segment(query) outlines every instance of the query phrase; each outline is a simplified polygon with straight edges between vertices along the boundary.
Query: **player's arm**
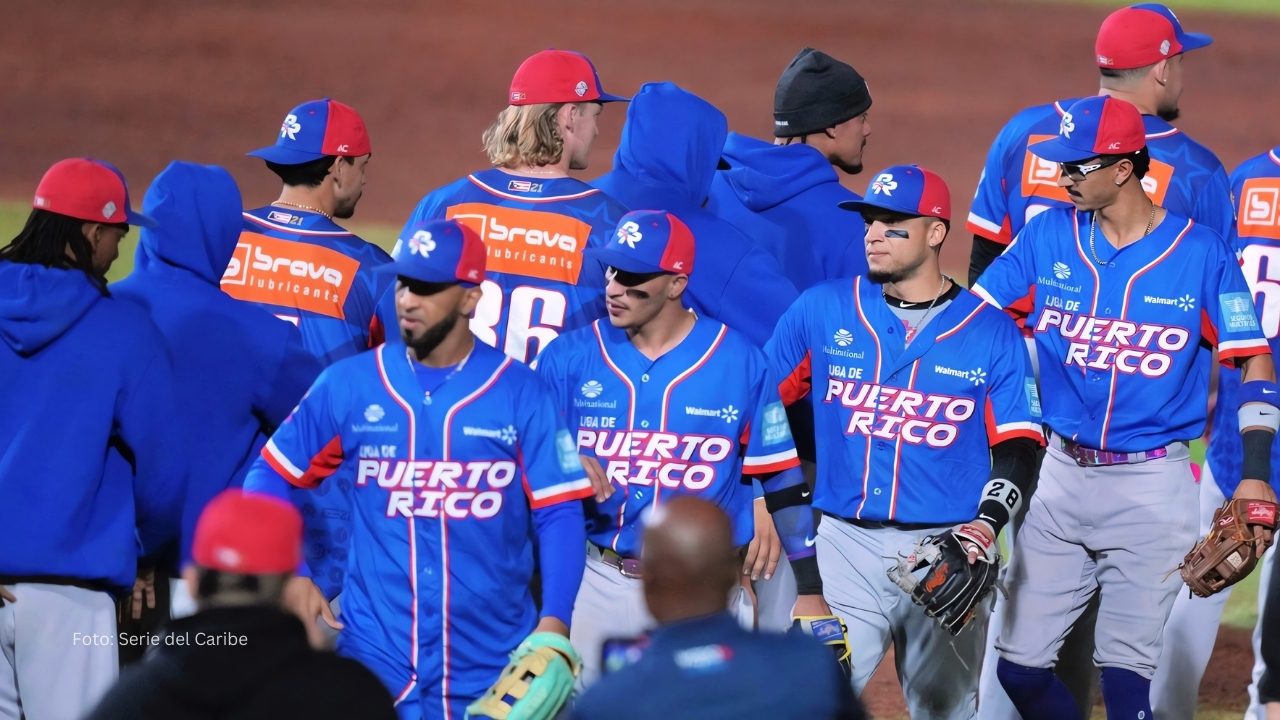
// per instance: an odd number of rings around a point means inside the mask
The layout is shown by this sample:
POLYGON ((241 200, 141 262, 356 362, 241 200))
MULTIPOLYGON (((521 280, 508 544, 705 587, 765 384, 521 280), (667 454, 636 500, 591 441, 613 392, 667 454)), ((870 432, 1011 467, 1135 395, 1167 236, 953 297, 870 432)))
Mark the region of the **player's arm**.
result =
MULTIPOLYGON (((576 366, 571 356, 573 349, 570 342, 562 337, 557 337, 544 348, 531 364, 549 391, 553 403, 559 412, 560 422, 573 432, 578 427, 578 419, 571 402, 577 382, 578 376, 570 374, 570 368, 576 366)), ((591 450, 579 455, 579 459, 592 485, 596 502, 602 503, 614 494, 615 490, 599 461, 591 450)))
POLYGON ((971 290, 985 301, 1015 316, 1026 316, 1031 310, 1031 302, 1036 281, 1034 252, 1037 241, 1036 236, 1041 216, 1037 216, 1015 239, 1002 254, 993 261, 972 286, 971 290))
POLYGON ((971 254, 968 275, 968 285, 972 286, 991 264, 997 258, 1005 251, 1008 245, 987 238, 975 233, 972 237, 971 254))
POLYGON ((542 582, 541 615, 535 632, 554 632, 567 637, 574 603, 585 569, 586 524, 581 500, 591 495, 593 490, 580 462, 573 437, 563 427, 549 391, 541 381, 531 377, 520 396, 517 408, 520 423, 518 434, 522 464, 522 481, 533 516, 534 531, 537 538, 542 582))
POLYGON ((765 346, 765 355, 770 372, 774 378, 780 378, 779 393, 783 404, 790 407, 810 393, 812 377, 811 364, 811 351, 807 338, 809 307, 815 290, 809 290, 802 294, 786 311, 779 320, 770 339, 765 346))
POLYGON ((1005 175, 1005 160, 1010 143, 1016 141, 1019 134, 1009 123, 1005 126, 989 148, 967 220, 966 229, 973 234, 968 282, 971 287, 994 260, 1012 240, 1005 175))

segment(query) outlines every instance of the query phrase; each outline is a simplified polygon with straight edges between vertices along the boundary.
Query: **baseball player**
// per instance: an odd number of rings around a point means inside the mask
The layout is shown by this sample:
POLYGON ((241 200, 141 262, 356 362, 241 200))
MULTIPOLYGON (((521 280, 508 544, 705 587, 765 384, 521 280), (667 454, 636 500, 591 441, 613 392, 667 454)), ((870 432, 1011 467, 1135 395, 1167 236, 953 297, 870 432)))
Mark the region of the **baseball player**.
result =
POLYGON ((545 50, 527 58, 516 71, 509 88, 509 104, 482 136, 492 169, 474 173, 427 194, 416 207, 405 228, 429 219, 452 218, 468 224, 482 237, 488 252, 488 280, 482 285, 483 297, 470 325, 480 340, 526 363, 561 332, 580 327, 605 314, 599 267, 582 259, 585 249, 602 245, 627 209, 600 191, 568 175, 569 171, 586 169, 588 154, 597 134, 597 121, 605 103, 627 100, 604 92, 595 68, 585 56, 571 51, 545 50))
POLYGON ((695 239, 688 226, 666 211, 635 211, 624 216, 608 246, 589 255, 606 266, 608 317, 554 340, 539 358, 538 371, 553 389, 596 491, 588 507, 588 568, 574 609, 573 642, 584 654, 583 685, 592 683, 600 673, 599 648, 607 638, 635 636, 655 625, 644 603, 639 565, 643 520, 652 509, 680 495, 695 495, 714 502, 733 518, 735 546, 746 547, 754 535, 752 489, 742 476, 762 479, 766 502, 776 515, 785 549, 796 570, 803 597, 795 602, 797 616, 827 615, 813 550, 813 518, 786 416, 762 353, 743 335, 717 321, 696 315, 684 306, 683 296, 695 267, 695 239))
MULTIPOLYGON (((462 720, 465 708, 495 682, 511 651, 535 629, 567 636, 574 596, 582 577, 585 531, 580 499, 592 493, 569 435, 560 425, 550 394, 532 371, 475 339, 465 321, 479 303, 485 274, 485 248, 476 233, 454 221, 436 221, 413 227, 402 256, 384 270, 397 276, 396 300, 402 344, 387 344, 329 367, 265 447, 246 484, 246 489, 281 495, 281 481, 306 489, 321 484, 340 458, 356 458, 352 552, 342 590, 343 616, 337 650, 371 668, 393 693, 401 718, 462 720), (529 592, 536 536, 543 589, 540 616, 529 592)), ((330 615, 316 589, 306 589, 311 598, 309 616, 330 615)))
POLYGON ((813 48, 805 48, 792 59, 776 85, 774 100, 774 139, 772 143, 730 132, 721 156, 728 167, 715 175, 707 208, 734 225, 761 247, 775 256, 799 291, 827 279, 854 277, 867 271, 861 244, 862 224, 858 214, 840 210, 837 203, 860 199, 841 185, 839 173, 855 175, 862 171, 865 147, 871 131, 868 113, 873 101, 866 81, 853 67, 813 48))
MULTIPOLYGON (((379 297, 390 297, 391 278, 373 273, 375 268, 390 261, 385 251, 346 230, 334 221, 352 217, 363 192, 371 148, 365 124, 354 108, 325 98, 302 103, 284 116, 275 143, 248 153, 262 160, 284 183, 279 199, 266 206, 246 211, 240 240, 221 280, 222 289, 236 299, 255 303, 300 328, 304 346, 326 366, 378 345, 384 336, 377 312, 379 297)), ((316 492, 296 493, 309 522, 305 551, 317 584, 332 598, 341 585, 350 534, 351 509, 346 498, 354 473, 354 458, 348 458, 349 464, 316 492)))
MULTIPOLYGON (((1271 261, 1280 257, 1280 149, 1273 149, 1245 161, 1231 176, 1231 190, 1237 204, 1231 239, 1253 296, 1263 331, 1275 356, 1280 340, 1280 298, 1271 289, 1271 275, 1280 273, 1280 263, 1271 271, 1271 261)), ((1175 601, 1164 634, 1164 649, 1152 685, 1153 708, 1161 718, 1193 718, 1199 686, 1216 641, 1220 617, 1231 592, 1230 587, 1205 599, 1181 592, 1175 601)), ((1207 534, 1215 509, 1234 494, 1241 480, 1242 439, 1236 411, 1240 403, 1241 373, 1233 368, 1219 368, 1217 398, 1211 424, 1211 432, 1200 484, 1200 536, 1207 534)), ((1263 720, 1255 695, 1252 699, 1248 716, 1263 720)), ((1258 609, 1261 615, 1265 606, 1266 582, 1260 586, 1258 609)), ((1280 465, 1273 450, 1272 485, 1280 465)), ((1274 554, 1268 552, 1263 561, 1269 565, 1274 554)))
POLYGON ((143 310, 108 295, 105 277, 130 226, 152 226, 153 220, 132 210, 124 177, 113 165, 83 157, 56 162, 40 180, 25 227, 0 253, 0 480, 0 719, 81 718, 111 686, 118 674, 116 596, 124 595, 135 583, 138 556, 152 553, 176 538, 186 475, 182 437, 169 421, 181 409, 173 397, 173 374, 162 337, 143 310), (111 473, 106 463, 113 450, 131 454, 133 473, 111 473))
POLYGON ((896 587, 887 572, 925 537, 950 532, 963 541, 971 561, 995 562, 994 540, 1017 507, 1031 478, 1036 448, 1042 443, 1037 392, 1024 344, 1014 323, 942 274, 938 258, 951 221, 949 191, 939 176, 916 165, 899 165, 877 172, 862 201, 844 207, 860 211, 866 222, 865 249, 870 274, 855 279, 830 281, 810 288, 784 316, 766 350, 773 370, 782 378, 782 401, 790 403, 812 393, 817 445, 817 474, 813 505, 824 513, 815 541, 826 601, 848 624, 856 691, 861 692, 892 643, 911 718, 974 718, 979 672, 987 610, 979 608, 970 628, 953 637, 896 587))
POLYGON ((1076 207, 1049 210, 1034 218, 980 279, 974 291, 1000 308, 1033 300, 1026 326, 1034 330, 1046 426, 1053 431, 1008 574, 1010 597, 997 643, 999 681, 1022 717, 1075 718, 1081 711, 1053 670, 1062 640, 1094 594, 1100 596, 1094 653, 1109 717, 1150 717, 1150 683, 1160 652, 1162 628, 1181 584, 1171 572, 1196 541, 1196 491, 1186 443, 1203 433, 1212 348, 1224 365, 1243 367, 1239 410, 1246 463, 1234 497, 1274 501, 1268 464, 1277 415, 1269 409, 1276 388, 1270 353, 1244 279, 1225 242, 1211 230, 1155 205, 1140 183, 1150 164, 1142 116, 1131 103, 1102 95, 1079 101, 1064 113, 1057 136, 1030 146, 1039 157, 1061 165, 1060 185, 1076 207))
MULTIPOLYGON (((1227 237, 1233 222, 1227 175, 1216 155, 1170 124, 1179 117, 1179 101, 1182 91, 1185 53, 1211 44, 1211 36, 1184 31, 1175 13, 1160 3, 1141 3, 1113 11, 1101 24, 1095 43, 1095 58, 1101 76, 1099 94, 1120 98, 1136 105, 1143 114, 1146 142, 1151 157, 1150 170, 1141 183, 1155 203, 1180 216, 1187 217, 1227 237)), ((974 234, 969 273, 971 285, 1031 219, 1044 209, 1070 207, 1071 199, 1059 184, 1059 168, 1030 151, 1029 145, 1055 136, 1065 110, 1077 101, 1077 97, 1021 110, 1001 129, 989 151, 965 227, 974 234)))

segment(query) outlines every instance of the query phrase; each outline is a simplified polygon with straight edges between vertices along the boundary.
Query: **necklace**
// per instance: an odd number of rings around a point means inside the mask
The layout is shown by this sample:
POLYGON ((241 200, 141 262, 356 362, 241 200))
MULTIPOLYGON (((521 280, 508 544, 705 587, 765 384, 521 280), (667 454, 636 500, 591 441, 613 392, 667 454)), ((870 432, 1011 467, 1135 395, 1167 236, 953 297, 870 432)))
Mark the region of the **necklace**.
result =
MULTIPOLYGON (((423 404, 427 405, 431 405, 433 401, 432 396, 432 392, 445 384, 462 371, 472 355, 474 351, 474 344, 465 357, 452 368, 436 386, 429 390, 424 390, 423 404)), ((416 361, 411 348, 406 348, 406 358, 409 362, 411 373, 418 375, 415 366, 416 361)))
POLYGON ((917 331, 922 327, 929 317, 950 280, 949 276, 943 275, 937 292, 920 319, 913 325, 903 321, 907 326, 904 342, 908 344, 913 340, 917 331))
POLYGON ((333 217, 331 214, 312 206, 280 200, 276 200, 272 205, 290 207, 312 212, 319 214, 332 221, 333 217))
MULTIPOLYGON (((1097 257, 1095 245, 1096 211, 1094 211, 1091 217, 1089 236, 1089 245, 1092 257, 1099 266, 1103 266, 1107 264, 1097 257)), ((1146 237, 1152 231, 1157 207, 1153 203, 1147 225, 1142 237, 1146 237)))

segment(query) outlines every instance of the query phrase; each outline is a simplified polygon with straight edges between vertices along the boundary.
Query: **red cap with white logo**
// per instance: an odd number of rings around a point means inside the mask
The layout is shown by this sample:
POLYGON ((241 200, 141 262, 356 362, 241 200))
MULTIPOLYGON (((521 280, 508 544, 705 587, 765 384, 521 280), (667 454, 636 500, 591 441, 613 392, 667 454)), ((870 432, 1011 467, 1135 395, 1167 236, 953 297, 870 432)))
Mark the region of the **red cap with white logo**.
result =
POLYGON ((133 225, 150 228, 155 226, 154 220, 131 209, 127 187, 123 174, 115 166, 103 161, 86 158, 72 158, 56 162, 43 176, 34 195, 32 207, 89 222, 133 225))
POLYGON ((192 552, 195 563, 204 568, 243 575, 284 574, 294 572, 302 560, 302 518, 298 511, 286 501, 266 495, 245 492, 239 489, 230 489, 219 494, 203 510, 196 527, 192 552))
POLYGON ((604 92, 596 69, 587 57, 577 52, 550 49, 539 52, 525 60, 516 71, 509 89, 509 105, 516 106, 551 103, 604 102, 628 101, 625 97, 612 95, 604 92))
POLYGON ((278 137, 273 145, 252 151, 247 154, 281 165, 295 165, 313 161, 326 156, 359 157, 371 153, 371 145, 364 121, 354 109, 338 101, 323 98, 304 103, 290 110, 281 123, 278 137))

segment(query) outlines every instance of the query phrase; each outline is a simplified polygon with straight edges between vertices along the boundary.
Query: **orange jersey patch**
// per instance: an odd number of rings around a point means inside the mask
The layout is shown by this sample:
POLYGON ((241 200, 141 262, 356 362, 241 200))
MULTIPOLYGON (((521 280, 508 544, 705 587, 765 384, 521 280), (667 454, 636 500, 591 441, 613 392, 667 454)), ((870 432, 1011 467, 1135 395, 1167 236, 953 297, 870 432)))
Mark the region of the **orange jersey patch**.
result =
POLYGON ((306 311, 334 318, 345 319, 344 305, 359 266, 359 262, 335 250, 312 244, 275 238, 249 231, 243 231, 221 282, 222 290, 236 299, 306 311))
MULTIPOLYGON (((1029 135, 1021 177, 1022 197, 1039 197, 1071 204, 1070 198, 1064 189, 1058 186, 1060 171, 1058 163, 1051 162, 1037 156, 1029 149, 1030 145, 1056 137, 1052 135, 1029 135)), ((1149 171, 1142 181, 1144 189, 1156 205, 1162 205, 1174 174, 1174 167, 1168 164, 1152 158, 1149 171)))
POLYGON ((591 231, 591 226, 572 217, 550 212, 518 209, 480 203, 463 203, 448 208, 447 217, 463 223, 475 230, 483 239, 487 252, 487 270, 575 285, 581 272, 583 256, 591 231))
POLYGON ((1280 239, 1280 178, 1268 178, 1250 178, 1243 183, 1238 200, 1237 224, 1238 232, 1241 237, 1252 237, 1272 239, 1280 239))

